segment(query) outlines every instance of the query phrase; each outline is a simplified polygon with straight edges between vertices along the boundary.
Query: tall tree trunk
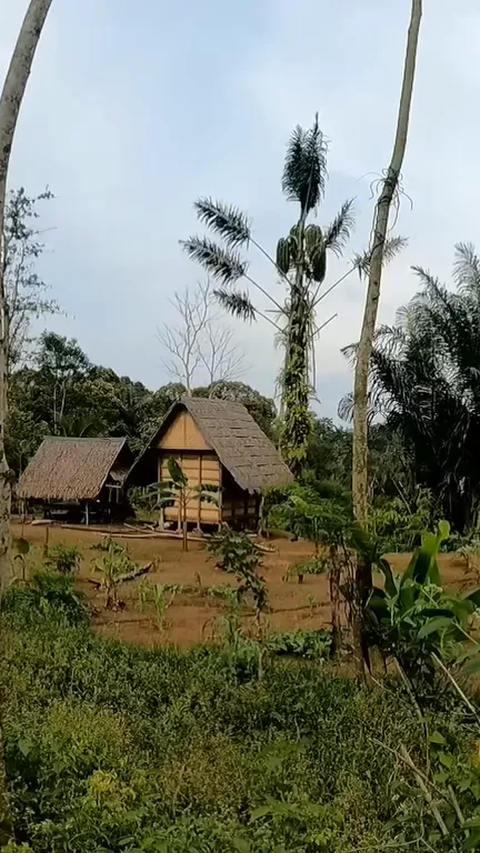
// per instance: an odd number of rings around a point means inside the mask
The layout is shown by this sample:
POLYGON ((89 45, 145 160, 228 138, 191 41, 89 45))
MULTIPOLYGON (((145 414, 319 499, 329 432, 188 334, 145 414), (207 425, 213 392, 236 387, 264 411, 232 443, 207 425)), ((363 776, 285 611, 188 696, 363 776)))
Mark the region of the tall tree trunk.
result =
MULTIPOLYGON (((0 99, 0 238, 3 242, 7 181, 10 156, 20 108, 22 102, 36 49, 52 0, 30 0, 10 63, 0 99)), ((9 468, 5 453, 5 429, 8 410, 8 309, 5 288, 4 266, 2 261, 0 265, 0 588, 9 582, 9 558, 8 554, 10 527, 11 484, 9 468)), ((3 260, 3 246, 1 253, 3 260)))
POLYGON ((375 210, 372 248, 370 259, 368 284, 360 339, 357 351, 354 388, 354 417, 352 486, 355 518, 361 522, 367 517, 368 509, 368 390, 369 370, 379 302, 384 251, 391 205, 398 183, 406 147, 416 62, 418 41, 422 9, 422 0, 412 0, 411 18, 409 27, 401 96, 397 124, 396 135, 392 157, 375 210))
MULTIPOLYGON (((12 56, 0 98, 0 321, 0 590, 8 584, 10 578, 9 553, 11 495, 10 471, 5 452, 5 431, 8 412, 8 346, 9 322, 5 283, 4 246, 3 242, 8 171, 12 146, 19 113, 37 46, 52 0, 30 0, 12 56)), ((0 712, 0 842, 2 846, 14 837, 9 802, 3 745, 3 714, 0 712)))
POLYGON ((309 342, 308 312, 305 307, 306 296, 305 289, 305 228, 306 212, 302 214, 297 226, 298 252, 294 284, 291 288, 287 336, 283 378, 282 401, 282 409, 284 413, 284 421, 280 443, 280 448, 284 460, 295 476, 299 475, 305 463, 310 426, 310 416, 309 407, 311 392, 309 380, 308 348, 309 342))
MULTIPOLYGON (((403 78, 395 141, 391 160, 375 210, 374 223, 368 282, 361 333, 357 352, 354 385, 354 412, 352 485, 354 514, 357 521, 362 523, 367 519, 369 496, 368 469, 368 391, 370 363, 378 311, 385 242, 387 234, 391 206, 398 184, 406 147, 416 63, 419 33, 422 13, 422 0, 412 0, 403 78)), ((360 559, 357 570, 357 591, 362 609, 370 592, 372 581, 371 565, 360 559)))
POLYGON ((332 639, 331 646, 331 653, 333 657, 342 647, 340 608, 341 594, 340 590, 341 572, 338 553, 335 545, 330 545, 330 552, 329 587, 331 611, 331 635, 332 639))

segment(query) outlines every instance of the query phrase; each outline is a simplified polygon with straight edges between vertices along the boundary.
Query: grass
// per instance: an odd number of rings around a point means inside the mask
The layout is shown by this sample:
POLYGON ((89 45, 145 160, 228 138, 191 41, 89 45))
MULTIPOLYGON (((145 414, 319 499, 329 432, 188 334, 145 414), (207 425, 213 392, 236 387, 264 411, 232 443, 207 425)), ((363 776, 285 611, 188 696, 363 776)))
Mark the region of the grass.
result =
MULTIPOLYGON (((43 595, 40 580, 34 588, 12 590, 4 601, 1 615, 3 636, 0 684, 2 689, 6 756, 17 842, 29 844, 36 853, 67 851, 83 853, 153 851, 167 853, 367 853, 384 849, 395 833, 388 824, 402 815, 406 844, 417 834, 418 811, 405 791, 413 781, 395 756, 400 744, 406 742, 412 755, 424 760, 423 728, 405 696, 387 682, 379 689, 359 688, 353 680, 335 677, 325 664, 280 658, 266 648, 259 677, 258 647, 251 643, 194 648, 186 652, 170 648, 145 651, 92 635, 83 605, 64 577, 57 587, 50 577, 43 595)), ((468 753, 473 735, 457 704, 442 694, 428 724, 446 733, 458 754, 468 753)), ((309 646, 310 639, 298 636, 295 640, 309 646)))

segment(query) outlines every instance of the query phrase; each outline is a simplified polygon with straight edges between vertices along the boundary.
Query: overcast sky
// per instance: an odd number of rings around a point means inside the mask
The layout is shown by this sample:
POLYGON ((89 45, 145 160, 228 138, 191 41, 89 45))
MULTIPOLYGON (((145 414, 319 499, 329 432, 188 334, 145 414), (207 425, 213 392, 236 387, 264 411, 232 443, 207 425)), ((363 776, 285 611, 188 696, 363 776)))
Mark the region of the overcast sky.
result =
MULTIPOLYGON (((210 194, 243 207, 252 218, 256 238, 273 252, 276 240, 292 226, 297 211, 282 198, 280 182, 286 142, 294 124, 310 125, 318 109, 321 127, 329 142, 329 184, 317 221, 325 225, 345 198, 356 196, 357 223, 350 250, 358 250, 367 244, 372 214, 370 184, 390 160, 410 7, 410 0, 243 0, 241 4, 216 0, 53 0, 22 109, 11 162, 10 185, 37 194, 48 184, 57 198, 43 207, 42 226, 50 227, 41 272, 68 316, 48 322, 57 331, 77 338, 91 359, 156 388, 167 380, 155 328, 173 318, 168 296, 204 276, 182 253, 177 241, 197 230, 191 204, 196 197, 210 194)), ((410 238, 409 248, 389 268, 384 280, 381 313, 385 321, 416 291, 410 264, 422 264, 448 280, 456 240, 479 242, 478 104, 480 92, 480 3, 476 0, 425 0, 408 149, 404 165, 404 186, 414 205, 405 197, 395 231, 410 238)), ((365 287, 353 276, 323 303, 320 320, 337 311, 338 316, 324 332, 317 347, 317 392, 323 414, 334 415, 339 398, 351 388, 351 375, 339 348, 358 338, 365 287)), ((251 366, 244 380, 271 395, 279 359, 268 326, 245 327, 239 322, 233 325, 251 366)), ((0 0, 0 73, 4 73, 28 0, 0 0)), ((278 295, 281 291, 267 265, 254 261, 254 274, 278 295)), ((348 266, 347 258, 330 266, 325 287, 348 266)))

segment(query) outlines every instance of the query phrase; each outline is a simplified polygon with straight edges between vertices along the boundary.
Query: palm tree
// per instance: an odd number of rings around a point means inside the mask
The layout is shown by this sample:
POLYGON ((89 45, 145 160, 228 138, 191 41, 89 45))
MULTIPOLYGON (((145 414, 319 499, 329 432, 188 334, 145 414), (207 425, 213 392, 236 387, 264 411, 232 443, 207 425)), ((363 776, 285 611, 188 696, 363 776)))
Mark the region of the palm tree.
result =
MULTIPOLYGON (((346 201, 332 223, 325 230, 307 220, 323 199, 327 176, 326 146, 316 115, 312 128, 306 130, 296 126, 288 144, 282 180, 282 190, 287 200, 296 202, 299 208, 298 217, 288 236, 278 241, 275 259, 253 238, 249 218, 237 208, 209 198, 197 200, 194 206, 200 221, 223 240, 223 246, 206 237, 193 236, 181 243, 190 258, 200 263, 220 284, 214 293, 221 305, 233 315, 249 322, 261 317, 274 327, 284 349, 284 360, 280 378, 283 419, 281 443, 284 458, 296 474, 305 462, 311 425, 309 407, 314 381, 314 346, 319 333, 326 323, 317 326, 317 309, 320 302, 345 276, 321 293, 327 267, 327 251, 341 255, 353 224, 353 200, 346 201), (249 263, 239 250, 247 250, 252 245, 273 264, 286 293, 278 300, 249 274, 249 263), (269 300, 274 313, 262 311, 253 303, 248 289, 239 289, 241 280, 252 287, 269 300)), ((357 267, 353 262, 350 272, 357 267)))
POLYGON ((480 504, 480 357, 480 259, 471 244, 456 244, 453 274, 455 290, 449 290, 421 266, 413 268, 421 284, 421 290, 408 305, 399 310, 395 326, 381 326, 376 333, 370 370, 371 406, 401 437, 405 447, 412 457, 417 483, 428 487, 440 498, 443 512, 458 531, 475 524, 480 504))

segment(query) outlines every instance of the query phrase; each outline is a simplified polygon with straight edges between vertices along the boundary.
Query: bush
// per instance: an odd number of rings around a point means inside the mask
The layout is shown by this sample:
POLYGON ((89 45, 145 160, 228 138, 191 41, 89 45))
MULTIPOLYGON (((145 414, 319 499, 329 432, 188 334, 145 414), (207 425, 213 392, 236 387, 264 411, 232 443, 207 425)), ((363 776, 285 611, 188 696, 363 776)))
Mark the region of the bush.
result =
POLYGON ((48 618, 54 622, 59 620, 72 625, 77 625, 87 622, 89 617, 89 611, 84 597, 75 591, 70 578, 62 574, 50 571, 40 571, 35 573, 26 586, 11 585, 3 595, 1 601, 2 610, 27 622, 34 622, 41 618, 48 618))
POLYGON ((330 656, 331 640, 331 632, 326 630, 300 630, 271 635, 267 642, 267 646, 270 650, 279 655, 289 655, 312 659, 326 659, 330 656))
MULTIPOLYGON (((87 627, 58 617, 58 606, 38 607, 38 601, 59 602, 68 592, 68 579, 43 577, 25 591, 15 587, 5 598, 10 608, 2 614, 3 658, 0 670, 6 757, 17 840, 29 844, 35 853, 145 850, 194 853, 272 853, 281 849, 287 853, 347 853, 388 849, 395 834, 386 824, 404 810, 403 832, 406 843, 417 836, 418 811, 405 812, 402 773, 408 774, 394 757, 399 744, 406 743, 419 761, 424 754, 423 728, 412 708, 392 690, 363 690, 352 679, 331 678, 327 666, 304 660, 301 665, 282 657, 264 655, 262 681, 258 680, 257 657, 202 647, 183 653, 172 648, 148 652, 93 636, 87 627), (37 608, 37 618, 26 618, 25 594, 37 608)), ((454 702, 442 718, 430 715, 429 730, 441 728, 455 753, 467 755, 472 733, 454 702)), ((274 652, 290 655, 296 646, 305 657, 309 647, 329 641, 325 632, 302 632, 268 639, 274 652)))
POLYGON ((59 544, 50 549, 50 553, 44 560, 45 566, 51 570, 66 575, 70 575, 75 573, 79 567, 81 555, 80 549, 75 546, 70 546, 63 544, 59 544))

